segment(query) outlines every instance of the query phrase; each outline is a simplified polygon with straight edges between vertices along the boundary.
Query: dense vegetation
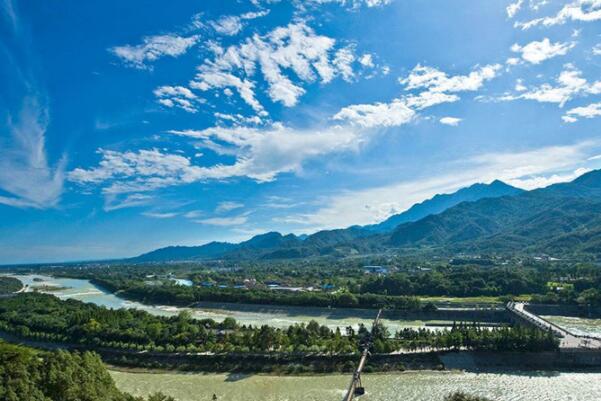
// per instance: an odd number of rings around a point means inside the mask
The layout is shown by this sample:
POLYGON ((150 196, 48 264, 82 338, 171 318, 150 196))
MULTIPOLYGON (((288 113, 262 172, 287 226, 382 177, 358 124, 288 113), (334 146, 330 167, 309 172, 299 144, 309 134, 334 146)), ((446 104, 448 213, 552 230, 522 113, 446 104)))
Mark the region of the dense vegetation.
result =
POLYGON ((164 317, 151 315, 143 311, 129 310, 112 310, 74 300, 63 301, 50 295, 30 293, 0 300, 0 330, 20 336, 39 340, 134 351, 175 352, 248 353, 287 352, 343 354, 357 353, 369 337, 373 342, 373 351, 377 353, 388 353, 401 348, 471 349, 478 350, 513 351, 519 350, 532 351, 554 349, 558 346, 550 334, 519 328, 482 329, 476 326, 457 325, 450 330, 437 332, 404 330, 392 337, 385 326, 378 325, 371 332, 361 325, 358 330, 348 327, 344 333, 313 322, 294 325, 284 329, 264 325, 260 327, 241 326, 233 319, 229 318, 218 324, 211 319, 193 320, 186 312, 174 317, 164 317))
POLYGON ((113 292, 121 291, 121 295, 144 302, 185 305, 200 301, 237 302, 302 306, 377 307, 406 310, 418 310, 422 308, 414 297, 498 297, 500 301, 523 294, 532 295, 533 302, 544 303, 578 304, 586 306, 601 306, 601 270, 595 264, 528 260, 510 261, 503 259, 466 259, 454 258, 450 260, 405 260, 387 261, 385 274, 367 273, 362 261, 350 260, 331 262, 321 261, 290 263, 251 263, 232 267, 207 263, 198 265, 123 265, 112 267, 75 270, 71 269, 54 270, 49 273, 89 279, 113 292), (313 291, 292 292, 269 289, 267 283, 276 283, 283 286, 313 288, 313 291), (172 273, 192 280, 193 288, 174 285, 173 281, 165 277, 172 273))
POLYGON ((6 277, 0 276, 0 295, 5 294, 10 294, 20 290, 21 289, 23 285, 22 284, 18 279, 10 277, 6 277))
POLYGON ((292 352, 355 352, 358 348, 358 338, 354 336, 349 337, 313 322, 306 325, 295 325, 283 330, 266 325, 259 327, 239 326, 234 319, 229 318, 218 324, 210 319, 194 320, 185 312, 175 317, 162 317, 135 310, 112 310, 74 300, 62 301, 51 295, 28 293, 0 301, 0 329, 19 336, 41 340, 138 351, 143 350, 161 352, 261 352, 277 351, 292 352))
POLYGON ((396 273, 382 276, 368 276, 360 287, 360 292, 395 295, 444 296, 467 297, 472 296, 486 296, 513 295, 537 293, 542 293, 547 290, 545 276, 539 272, 533 270, 504 268, 500 267, 484 268, 472 266, 450 266, 421 274, 396 273))
POLYGON ((460 324, 452 326, 451 330, 437 331, 422 329, 417 330, 407 329, 398 331, 395 336, 400 346, 405 349, 415 350, 427 348, 442 349, 468 349, 486 351, 519 351, 532 352, 552 350, 558 348, 558 341, 552 332, 546 332, 520 326, 491 329, 482 328, 476 325, 468 325, 460 324))
POLYGON ((383 308, 401 310, 420 310, 420 303, 417 298, 404 296, 390 296, 379 294, 356 294, 345 291, 340 292, 304 291, 297 292, 265 290, 260 288, 243 290, 234 288, 204 287, 190 287, 174 285, 147 285, 142 281, 117 278, 97 278, 92 281, 98 285, 114 292, 119 290, 119 295, 127 298, 149 303, 180 305, 189 305, 196 302, 206 301, 257 304, 301 306, 325 307, 364 308, 383 308))
MULTIPOLYGON (((114 383, 99 357, 93 353, 87 352, 83 353, 59 351, 53 352, 41 352, 26 347, 7 344, 0 340, 0 399, 4 401, 143 401, 143 400, 121 392, 116 388, 114 383)), ((148 401, 174 401, 172 398, 156 394, 149 397, 148 401)))

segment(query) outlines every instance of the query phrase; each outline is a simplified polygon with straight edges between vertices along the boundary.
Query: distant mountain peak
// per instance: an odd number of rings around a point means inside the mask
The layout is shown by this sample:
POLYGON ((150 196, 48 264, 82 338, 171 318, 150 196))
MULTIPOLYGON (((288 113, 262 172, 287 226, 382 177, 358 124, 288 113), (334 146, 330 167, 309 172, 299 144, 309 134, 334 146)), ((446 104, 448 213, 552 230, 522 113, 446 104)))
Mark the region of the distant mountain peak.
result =
POLYGON ((524 192, 521 189, 514 187, 499 180, 494 180, 490 184, 482 183, 475 183, 467 187, 462 188, 451 194, 438 194, 420 203, 417 203, 407 210, 399 214, 394 215, 380 223, 364 227, 371 231, 381 233, 391 231, 400 224, 419 220, 429 215, 441 213, 448 209, 462 202, 471 201, 471 202, 486 198, 491 198, 503 196, 511 196, 524 192))

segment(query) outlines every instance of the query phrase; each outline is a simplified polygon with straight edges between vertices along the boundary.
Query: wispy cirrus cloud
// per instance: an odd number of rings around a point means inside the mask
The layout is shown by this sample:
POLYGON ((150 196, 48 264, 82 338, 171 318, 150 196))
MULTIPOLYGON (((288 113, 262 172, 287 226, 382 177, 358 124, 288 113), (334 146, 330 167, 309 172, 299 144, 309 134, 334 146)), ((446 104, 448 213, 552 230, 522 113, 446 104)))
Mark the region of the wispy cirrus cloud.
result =
POLYGON ((158 219, 167 219, 176 217, 180 214, 179 213, 173 212, 143 212, 142 215, 148 217, 158 219))
POLYGON ((216 213, 222 213, 231 211, 237 209, 243 208, 244 204, 240 202, 230 201, 223 201, 218 204, 215 210, 216 213))
POLYGON ((524 30, 526 30, 536 26, 543 26, 547 27, 557 25, 561 25, 571 21, 589 22, 601 20, 601 2, 598 0, 575 0, 563 6, 555 15, 551 16, 537 18, 524 22, 516 22, 515 26, 524 30))
POLYGON ((264 10, 262 11, 254 12, 250 12, 235 16, 233 15, 223 16, 218 19, 214 21, 210 21, 209 23, 214 30, 218 33, 223 35, 232 36, 238 34, 244 27, 247 21, 262 17, 263 17, 269 14, 269 10, 264 10))
POLYGON ((104 205, 103 209, 107 212, 123 209, 146 206, 146 205, 150 204, 153 199, 153 196, 146 194, 140 193, 136 193, 126 194, 122 196, 117 193, 110 193, 105 196, 104 205))
POLYGON ((238 226, 247 223, 248 218, 245 214, 240 216, 228 217, 213 217, 211 218, 194 220, 194 222, 201 224, 208 225, 225 227, 234 226, 238 226))
MULTIPOLYGON (((385 6, 391 4, 394 0, 291 0, 299 9, 304 10, 313 6, 317 6, 329 4, 336 4, 351 10, 356 10, 362 7, 372 8, 385 6)), ((251 0, 251 2, 257 6, 263 6, 272 3, 276 3, 281 0, 251 0)))
POLYGON ((16 119, 9 115, 2 127, 3 134, 0 138, 0 143, 2 150, 0 154, 0 188, 8 194, 0 196, 0 203, 16 207, 49 208, 57 205, 63 192, 64 172, 66 164, 66 157, 62 158, 53 166, 49 163, 45 146, 45 135, 48 123, 48 114, 47 109, 39 104, 37 98, 26 98, 19 115, 16 119))
POLYGON ((3 14, 3 18, 7 20, 10 23, 13 30, 17 30, 18 24, 18 17, 12 0, 0 0, 0 10, 3 14))
POLYGON ((141 44, 133 45, 125 45, 112 47, 108 50, 127 64, 126 65, 141 69, 151 68, 150 63, 167 56, 175 58, 184 54, 201 39, 199 35, 194 35, 186 37, 173 34, 166 34, 164 35, 157 35, 144 37, 141 44))

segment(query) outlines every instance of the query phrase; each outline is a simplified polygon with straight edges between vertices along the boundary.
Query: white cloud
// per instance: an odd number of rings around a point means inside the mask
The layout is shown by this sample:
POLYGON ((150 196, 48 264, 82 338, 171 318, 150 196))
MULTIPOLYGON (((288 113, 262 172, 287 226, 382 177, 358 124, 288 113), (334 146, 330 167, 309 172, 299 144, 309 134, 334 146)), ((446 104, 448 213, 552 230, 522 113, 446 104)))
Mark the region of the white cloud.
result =
POLYGON ((340 49, 335 53, 333 63, 338 70, 342 77, 346 81, 350 81, 354 78, 354 74, 353 70, 352 65, 356 58, 352 46, 347 46, 340 49))
POLYGON ((544 6, 548 4, 549 4, 549 0, 529 0, 529 8, 534 11, 537 11, 544 6))
POLYGON ((588 168, 578 168, 574 170, 562 173, 547 175, 549 176, 542 175, 531 177, 511 179, 506 181, 511 185, 522 188, 527 189, 543 188, 554 184, 572 181, 573 180, 586 173, 592 170, 588 168))
POLYGON ((244 215, 241 216, 231 217, 216 217, 204 219, 194 220, 194 222, 206 225, 221 226, 227 227, 232 226, 244 225, 248 221, 248 217, 244 215))
POLYGON ((143 38, 143 43, 136 45, 130 45, 118 46, 108 49, 115 55, 121 59, 128 65, 141 69, 148 68, 147 63, 155 61, 165 56, 176 57, 183 55, 200 40, 200 36, 196 35, 185 37, 167 34, 163 35, 150 36, 143 38))
POLYGON ((351 124, 366 128, 400 126, 413 120, 417 114, 417 111, 440 104, 458 101, 460 97, 454 93, 465 91, 475 91, 482 87, 485 81, 493 79, 501 67, 500 65, 488 65, 481 67, 477 67, 467 75, 449 76, 444 72, 432 67, 417 65, 407 77, 399 79, 400 83, 404 85, 406 90, 422 90, 417 94, 406 94, 388 103, 358 104, 345 107, 333 116, 333 120, 345 121, 351 124))
POLYGON ((135 207, 139 207, 144 206, 149 204, 153 198, 152 196, 145 194, 136 193, 128 194, 124 196, 117 194, 112 193, 105 196, 105 200, 103 209, 107 212, 128 208, 135 207))
POLYGON ((578 118, 585 118, 589 119, 601 116, 601 103, 593 103, 586 106, 573 108, 567 111, 565 115, 561 118, 566 122, 571 123, 578 121, 578 118))
POLYGON ((45 135, 48 122, 47 110, 39 105, 35 98, 29 98, 25 100, 19 116, 15 122, 11 115, 6 122, 6 131, 10 136, 0 139, 0 189, 11 195, 0 195, 0 203, 16 207, 47 208, 57 206, 63 191, 64 173, 66 158, 62 158, 54 167, 49 164, 45 146, 45 135))
POLYGON ((523 59, 533 64, 538 64, 548 59, 558 56, 567 54, 567 52, 575 46, 575 43, 560 43, 562 42, 551 43, 548 38, 545 38, 541 41, 533 41, 523 46, 521 46, 516 43, 511 48, 512 52, 520 53, 522 58, 523 59))
POLYGON ((216 32, 221 34, 231 36, 235 35, 241 31, 243 27, 242 22, 238 16, 223 16, 219 20, 211 22, 211 26, 214 28, 216 32))
POLYGON ((507 6, 506 9, 507 16, 510 18, 513 18, 521 8, 524 0, 518 0, 514 3, 512 3, 507 6))
POLYGON ((406 86, 407 90, 418 89, 426 89, 432 92, 438 93, 449 92, 474 91, 479 89, 483 85, 485 81, 492 79, 496 76, 501 67, 497 64, 478 67, 467 75, 463 75, 449 76, 444 72, 432 67, 424 66, 418 64, 406 78, 399 79, 400 83, 406 86))
POLYGON ((19 24, 17 14, 16 14, 14 5, 12 0, 2 0, 0 3, 0 10, 8 20, 12 26, 11 28, 16 31, 19 24))
POLYGON ((190 89, 180 86, 162 86, 155 89, 153 92, 157 98, 159 103, 169 108, 177 107, 191 113, 197 113, 196 102, 201 101, 190 89))
POLYGON ((354 57, 349 56, 350 48, 346 47, 344 53, 339 50, 335 53, 335 40, 326 36, 318 35, 302 21, 283 27, 279 27, 264 36, 254 35, 237 46, 231 46, 226 49, 216 48, 216 57, 212 60, 207 60, 198 68, 199 72, 189 86, 204 91, 214 89, 235 88, 242 99, 257 112, 265 112, 263 108, 256 99, 254 91, 256 85, 253 79, 259 72, 267 83, 267 92, 272 101, 281 103, 288 107, 294 106, 305 92, 301 85, 306 82, 319 81, 326 84, 339 74, 348 80, 353 75, 350 63, 354 57), (298 78, 295 83, 292 78, 298 78), (334 62, 330 59, 334 55, 334 62))
POLYGON ((198 146, 211 149, 221 155, 236 158, 233 164, 218 163, 211 166, 202 166, 194 165, 189 157, 178 154, 169 154, 156 149, 121 152, 101 149, 98 152, 102 158, 98 166, 87 169, 77 168, 69 172, 69 180, 82 184, 104 184, 103 193, 110 194, 150 191, 164 187, 208 180, 221 180, 236 177, 246 177, 259 182, 273 181, 280 173, 300 173, 305 161, 325 155, 356 150, 368 139, 362 132, 346 127, 335 127, 322 130, 296 130, 277 125, 263 129, 243 127, 229 128, 216 127, 200 131, 171 131, 172 134, 194 139, 198 146))
POLYGON ((600 43, 596 45, 592 48, 592 54, 596 56, 600 56, 601 54, 601 43, 600 43))
POLYGON ((359 62, 362 66, 372 68, 370 67, 374 67, 373 56, 370 54, 365 54, 360 57, 359 62))
MULTIPOLYGON (((341 6, 346 7, 352 10, 355 10, 361 7, 366 7, 371 8, 378 7, 382 7, 392 3, 393 0, 292 0, 298 9, 306 10, 308 6, 318 6, 328 4, 337 4, 341 6)), ((278 2, 281 0, 250 0, 252 4, 258 7, 269 4, 278 2)))
POLYGON ((532 189, 558 182, 569 181, 589 170, 582 166, 591 154, 598 153, 601 143, 588 141, 572 145, 545 147, 533 150, 497 153, 488 153, 445 163, 444 173, 434 177, 419 177, 382 186, 352 191, 339 191, 334 195, 325 197, 320 201, 324 206, 313 212, 297 215, 287 215, 287 222, 306 227, 301 231, 310 232, 315 230, 345 227, 356 224, 361 225, 377 223, 396 213, 402 212, 414 204, 441 193, 449 193, 477 182, 489 182, 498 179, 525 189, 532 189))
POLYGON ((183 216, 189 219, 194 219, 200 217, 204 214, 202 211, 198 210, 191 210, 193 211, 186 212, 183 216))
POLYGON ((459 124, 462 120, 461 118, 451 117, 444 117, 439 120, 441 124, 452 126, 458 126, 459 124))
POLYGON ((162 213, 158 212, 143 212, 142 215, 148 217, 159 219, 167 219, 172 218, 178 216, 178 213, 172 212, 166 212, 162 213))
POLYGON ((514 89, 519 92, 522 92, 527 90, 527 88, 528 87, 524 86, 523 81, 522 79, 517 79, 516 82, 514 89))
POLYGON ((261 104, 256 100, 254 90, 255 83, 246 79, 241 79, 236 76, 226 72, 216 71, 210 71, 208 70, 198 75, 197 76, 198 81, 192 81, 190 84, 191 87, 202 91, 207 91, 213 89, 225 88, 226 91, 231 87, 235 88, 238 92, 240 97, 257 112, 263 116, 267 114, 261 104))
POLYGON ((229 201, 223 201, 218 204, 215 210, 216 213, 222 213, 245 207, 244 206, 244 204, 239 202, 229 201))
POLYGON ((223 35, 232 36, 238 34, 244 27, 244 20, 250 20, 265 16, 270 12, 268 11, 262 11, 260 12, 250 12, 237 16, 224 16, 216 21, 211 21, 210 24, 216 32, 223 35))
POLYGON ((545 26, 562 25, 569 21, 589 22, 594 21, 601 20, 601 1, 597 0, 575 0, 561 8, 557 14, 553 16, 538 18, 525 22, 516 22, 515 26, 525 30, 540 25, 545 26))
POLYGON ((500 98, 500 100, 509 101, 520 99, 532 100, 545 103, 557 103, 562 107, 567 102, 577 96, 601 93, 601 81, 597 81, 589 83, 582 75, 581 71, 570 65, 568 65, 566 69, 562 71, 556 80, 556 84, 554 85, 547 83, 524 90, 518 95, 507 95, 500 98))
POLYGON ((410 108, 401 99, 397 99, 389 103, 359 104, 345 107, 333 116, 333 119, 338 120, 347 121, 351 123, 365 128, 378 127, 386 127, 399 126, 409 122, 415 117, 415 111, 410 108))
POLYGON ((246 117, 240 114, 229 114, 225 113, 215 112, 214 115, 216 119, 227 121, 237 125, 261 125, 264 121, 258 116, 246 117))

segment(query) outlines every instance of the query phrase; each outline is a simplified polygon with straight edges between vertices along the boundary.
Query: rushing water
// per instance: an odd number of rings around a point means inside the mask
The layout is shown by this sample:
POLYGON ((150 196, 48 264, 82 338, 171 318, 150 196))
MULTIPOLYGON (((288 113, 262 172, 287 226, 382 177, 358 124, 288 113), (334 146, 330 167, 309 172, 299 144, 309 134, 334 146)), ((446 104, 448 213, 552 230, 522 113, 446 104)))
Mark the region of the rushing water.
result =
MULTIPOLYGON (((366 388, 367 394, 361 397, 360 401, 442 401, 445 395, 458 391, 484 396, 496 401, 592 401, 601 400, 601 373, 574 373, 534 372, 523 374, 513 372, 477 374, 473 373, 420 371, 389 374, 367 374, 363 376, 363 384, 366 388)), ((119 388, 137 395, 144 395, 159 391, 173 396, 179 401, 196 401, 211 400, 213 394, 217 394, 218 400, 237 401, 341 401, 350 380, 350 375, 300 376, 226 375, 220 374, 128 373, 110 372, 119 388)))
POLYGON ((563 327, 574 334, 581 335, 586 335, 601 338, 601 319, 591 319, 575 317, 557 316, 545 316, 543 317, 559 326, 563 327))
MULTIPOLYGON (((268 306, 241 304, 228 304, 202 303, 199 307, 187 308, 159 305, 147 305, 122 299, 114 294, 102 290, 86 280, 76 279, 59 278, 37 275, 13 275, 32 288, 57 287, 55 291, 46 291, 60 298, 71 298, 111 308, 133 308, 143 310, 156 315, 174 315, 183 310, 190 311, 193 317, 200 319, 209 318, 220 321, 228 317, 233 317, 241 324, 261 325, 266 323, 276 327, 286 327, 296 323, 307 323, 312 320, 331 328, 352 326, 356 328, 360 323, 369 324, 376 314, 373 310, 300 307, 268 306)), ((410 327, 423 327, 426 322, 402 320, 391 320, 383 319, 383 323, 393 332, 401 328, 410 327)), ((188 283, 181 282, 184 286, 188 283)))
MULTIPOLYGON (((586 401, 601 400, 601 373, 582 373, 532 372, 527 374, 515 372, 475 374, 476 373, 421 371, 389 374, 367 374, 363 376, 363 383, 368 392, 361 401, 442 401, 445 395, 457 391, 486 396, 496 401, 586 401)), ((160 391, 173 396, 179 401, 194 401, 211 400, 214 393, 219 400, 236 401, 302 401, 340 401, 350 380, 350 375, 286 376, 163 373, 129 373, 114 371, 110 372, 119 387, 138 396, 160 391)), ((354 325, 371 320, 374 311, 313 308, 265 307, 253 305, 225 305, 207 304, 197 308, 181 308, 166 306, 151 306, 125 300, 102 290, 85 280, 57 278, 35 275, 15 276, 30 287, 57 288, 49 292, 61 298, 72 298, 112 308, 135 308, 159 315, 172 315, 188 309, 196 318, 210 318, 220 320, 230 316, 244 324, 269 324, 281 327, 313 319, 330 327, 354 325)), ((601 320, 551 317, 556 323, 588 333, 601 333, 601 320)), ((424 322, 412 321, 384 321, 392 329, 421 326, 424 322)))

